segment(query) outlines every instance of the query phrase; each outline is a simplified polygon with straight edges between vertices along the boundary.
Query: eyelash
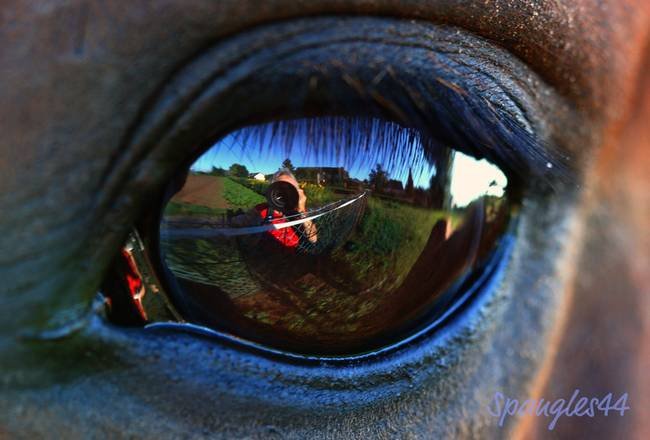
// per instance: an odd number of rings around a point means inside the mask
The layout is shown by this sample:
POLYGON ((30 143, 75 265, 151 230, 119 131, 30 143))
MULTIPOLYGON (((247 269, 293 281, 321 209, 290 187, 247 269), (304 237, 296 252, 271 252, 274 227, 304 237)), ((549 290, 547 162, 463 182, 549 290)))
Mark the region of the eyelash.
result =
POLYGON ((485 159, 499 166, 508 176, 514 184, 524 184, 530 180, 540 181, 543 187, 554 189, 560 185, 572 182, 572 174, 566 162, 566 157, 554 153, 550 147, 541 143, 531 132, 507 116, 500 116, 490 104, 478 105, 466 95, 453 91, 446 94, 446 99, 435 100, 435 107, 425 121, 405 126, 376 118, 330 117, 276 121, 244 128, 237 131, 237 136, 231 136, 232 142, 244 146, 252 144, 260 147, 254 153, 258 154, 268 148, 274 143, 285 145, 287 154, 291 152, 291 147, 296 139, 307 144, 308 152, 322 159, 343 160, 346 166, 358 160, 357 152, 374 150, 376 155, 364 157, 368 164, 387 160, 396 168, 408 163, 416 168, 424 165, 424 156, 416 154, 419 149, 435 156, 436 152, 450 147, 480 159, 485 159), (396 150, 394 145, 401 145, 402 149, 396 150), (464 131, 457 127, 470 127, 464 131))
POLYGON ((543 184, 554 188, 557 183, 569 181, 571 174, 564 156, 556 153, 554 149, 537 138, 529 127, 525 127, 512 116, 485 99, 481 95, 466 91, 451 81, 438 78, 436 89, 427 86, 429 112, 417 126, 438 147, 452 147, 480 159, 484 158, 497 165, 512 178, 516 178, 522 183, 528 180, 539 180, 543 184))

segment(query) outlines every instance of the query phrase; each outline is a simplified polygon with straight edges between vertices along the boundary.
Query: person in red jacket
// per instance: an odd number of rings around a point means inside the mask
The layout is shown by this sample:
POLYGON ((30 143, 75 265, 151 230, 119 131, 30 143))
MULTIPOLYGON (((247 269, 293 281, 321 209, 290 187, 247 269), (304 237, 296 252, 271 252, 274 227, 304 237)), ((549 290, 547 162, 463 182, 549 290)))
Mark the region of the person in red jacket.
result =
MULTIPOLYGON (((287 213, 282 213, 274 210, 269 216, 269 206, 266 202, 256 205, 249 213, 240 215, 235 217, 231 220, 231 224, 237 227, 267 224, 272 224, 279 225, 288 221, 300 219, 299 215, 306 213, 306 208, 307 198, 304 192, 300 187, 296 179, 290 171, 284 169, 277 172, 274 176, 271 183, 282 181, 286 182, 294 186, 298 192, 299 196, 298 205, 295 212, 287 213), (287 220, 287 216, 292 217, 287 220)), ((295 251, 301 242, 301 237, 311 243, 316 243, 318 238, 316 225, 310 220, 306 220, 298 225, 274 229, 270 229, 264 232, 265 236, 283 248, 295 251)))

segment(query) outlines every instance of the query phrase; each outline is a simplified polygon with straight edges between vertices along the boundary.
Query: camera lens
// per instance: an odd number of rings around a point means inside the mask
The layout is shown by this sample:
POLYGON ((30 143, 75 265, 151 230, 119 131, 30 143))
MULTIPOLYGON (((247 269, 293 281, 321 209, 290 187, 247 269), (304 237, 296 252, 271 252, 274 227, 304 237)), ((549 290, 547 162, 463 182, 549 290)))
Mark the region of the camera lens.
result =
POLYGON ((275 182, 269 186, 267 193, 267 200, 270 206, 274 209, 283 212, 288 212, 297 209, 299 196, 296 188, 288 182, 278 181, 280 182, 275 182))

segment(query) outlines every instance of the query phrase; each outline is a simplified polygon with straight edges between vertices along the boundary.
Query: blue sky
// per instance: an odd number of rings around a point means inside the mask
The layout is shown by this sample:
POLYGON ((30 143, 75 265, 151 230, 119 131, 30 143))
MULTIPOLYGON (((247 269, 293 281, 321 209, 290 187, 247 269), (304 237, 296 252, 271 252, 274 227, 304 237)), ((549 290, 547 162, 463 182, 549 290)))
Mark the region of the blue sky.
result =
MULTIPOLYGON (((294 142, 289 153, 287 146, 278 142, 262 148, 257 145, 246 145, 246 149, 232 136, 227 136, 215 144, 192 165, 192 169, 196 171, 209 171, 214 167, 227 169, 234 163, 239 163, 245 165, 249 172, 269 174, 278 170, 284 160, 289 157, 295 167, 336 167, 344 165, 350 176, 361 180, 366 179, 377 161, 369 161, 366 156, 353 150, 344 157, 323 157, 309 152, 305 145, 298 140, 294 142)), ((429 180, 434 171, 427 165, 413 168, 414 184, 425 188, 429 186, 429 180)), ((405 184, 408 176, 409 168, 393 166, 384 161, 382 165, 389 170, 389 177, 393 179, 399 179, 405 184)))
MULTIPOLYGON (((256 140, 248 140, 244 149, 239 138, 229 135, 217 142, 192 165, 194 171, 208 171, 215 167, 227 169, 234 163, 244 164, 249 172, 271 174, 278 170, 284 160, 289 157, 295 167, 336 167, 344 165, 350 176, 362 180, 367 178, 371 169, 375 167, 377 160, 370 160, 369 155, 352 149, 341 152, 339 157, 335 157, 331 154, 317 154, 313 148, 307 148, 305 142, 295 138, 289 152, 285 142, 273 141, 262 148, 256 140)), ((464 206, 483 194, 502 196, 508 180, 498 167, 483 160, 478 160, 456 151, 454 155, 451 173, 450 189, 453 203, 458 206, 464 206), (497 185, 490 186, 493 181, 497 185)), ((413 168, 414 186, 428 188, 430 176, 436 171, 422 160, 422 152, 416 148, 417 152, 407 163, 418 163, 418 157, 420 165, 413 168)), ((405 184, 408 176, 409 166, 393 166, 387 161, 382 161, 384 168, 389 170, 389 178, 401 180, 405 184)))

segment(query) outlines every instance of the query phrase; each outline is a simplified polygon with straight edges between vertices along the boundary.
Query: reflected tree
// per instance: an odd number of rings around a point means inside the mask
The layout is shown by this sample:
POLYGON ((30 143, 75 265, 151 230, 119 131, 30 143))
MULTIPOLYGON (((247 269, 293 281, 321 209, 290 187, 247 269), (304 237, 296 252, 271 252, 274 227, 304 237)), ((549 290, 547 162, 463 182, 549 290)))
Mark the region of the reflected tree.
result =
POLYGON ((388 183, 389 179, 388 180, 389 175, 387 171, 383 169, 382 165, 378 163, 374 169, 370 171, 369 178, 369 182, 372 188, 378 193, 382 193, 385 189, 388 183))

